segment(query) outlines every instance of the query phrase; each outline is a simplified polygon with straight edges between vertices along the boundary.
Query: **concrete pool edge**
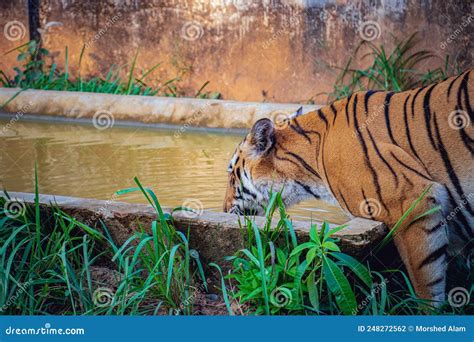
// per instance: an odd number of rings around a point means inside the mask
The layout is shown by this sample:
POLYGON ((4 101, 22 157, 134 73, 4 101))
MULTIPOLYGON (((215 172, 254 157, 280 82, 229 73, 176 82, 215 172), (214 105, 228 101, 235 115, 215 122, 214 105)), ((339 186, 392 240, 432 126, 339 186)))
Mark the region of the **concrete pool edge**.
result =
POLYGON ((16 116, 21 116, 28 114, 76 119, 103 120, 107 122, 114 121, 131 121, 149 124, 170 124, 180 126, 182 130, 192 127, 247 129, 251 127, 256 120, 263 118, 269 118, 274 119, 288 115, 296 111, 299 107, 303 106, 303 112, 308 112, 316 109, 321 106, 312 105, 246 102, 204 99, 125 95, 119 95, 96 93, 28 89, 23 91, 18 88, 0 88, 0 104, 5 105, 1 109, 16 116))
MULTIPOLYGON (((139 227, 139 223, 146 230, 150 231, 152 221, 156 219, 156 214, 150 205, 62 196, 40 194, 39 199, 42 210, 48 212, 51 204, 55 204, 63 211, 82 222, 92 226, 100 227, 99 219, 103 221, 109 231, 111 236, 116 243, 123 244, 139 227)), ((190 231, 190 246, 198 251, 205 262, 219 261, 243 247, 243 241, 237 215, 206 211, 192 216, 189 212, 176 212, 172 214, 176 228, 183 232, 190 231)), ((387 234, 387 229, 382 223, 361 218, 355 218, 345 223, 349 226, 333 235, 340 239, 340 246, 343 252, 358 257, 363 257, 369 254, 375 246, 387 234)), ((309 237, 310 222, 293 221, 293 225, 299 241, 306 241, 309 237)), ((9 192, 11 200, 23 202, 26 206, 32 206, 36 202, 34 193, 9 192)), ((256 217, 255 221, 259 227, 263 227, 264 217, 256 217)), ((7 198, 4 192, 0 190, 0 196, 7 198)), ((166 212, 170 213, 170 208, 163 208, 166 212)))

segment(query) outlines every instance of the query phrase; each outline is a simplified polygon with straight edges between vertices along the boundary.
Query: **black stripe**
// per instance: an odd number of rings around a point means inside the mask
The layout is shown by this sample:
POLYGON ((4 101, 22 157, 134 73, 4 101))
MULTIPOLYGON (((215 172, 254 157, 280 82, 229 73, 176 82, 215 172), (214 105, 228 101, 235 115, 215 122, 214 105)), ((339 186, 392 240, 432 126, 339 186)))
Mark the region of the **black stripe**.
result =
POLYGON ((257 197, 256 194, 253 193, 249 191, 249 190, 242 186, 242 192, 245 194, 250 195, 255 201, 257 197))
POLYGON ((369 98, 374 94, 381 91, 377 90, 370 90, 368 91, 367 91, 364 97, 364 109, 367 116, 368 114, 368 106, 369 98))
MULTIPOLYGON (((414 184, 413 183, 405 174, 405 173, 402 172, 402 177, 403 175, 404 181, 411 187, 405 191, 409 191, 413 189, 414 188, 414 184)), ((404 197, 400 199, 400 202, 405 199, 406 199, 406 197, 403 193, 402 195, 404 197)))
MULTIPOLYGON (((470 72, 467 72, 463 78, 463 79, 459 88, 459 91, 462 91, 464 94, 464 102, 465 106, 464 107, 468 113, 471 122, 474 122, 474 112, 472 107, 471 106, 469 96, 468 88, 468 84, 470 72)), ((458 104, 460 107, 460 102, 461 98, 458 94, 458 104)))
POLYGON ((293 157, 299 161, 305 169, 309 171, 311 173, 319 178, 320 178, 319 174, 301 157, 298 154, 285 150, 285 153, 293 157))
POLYGON ((345 206, 347 211, 352 214, 350 210, 349 205, 348 205, 346 200, 341 191, 340 190, 338 191, 341 198, 345 206))
POLYGON ((429 235, 433 234, 434 233, 445 226, 445 223, 442 221, 431 228, 423 228, 424 231, 429 235))
POLYGON ((447 247, 448 247, 448 244, 446 243, 437 249, 432 252, 424 259, 423 260, 418 267, 418 269, 422 269, 421 268, 434 262, 440 258, 444 256, 445 256, 447 247))
MULTIPOLYGON (((461 103, 461 92, 464 93, 464 106, 469 116, 470 121, 473 122, 474 120, 474 115, 473 110, 470 104, 469 94, 468 89, 468 84, 469 76, 470 72, 467 72, 463 78, 458 91, 457 100, 457 110, 460 110, 462 106, 461 103)), ((474 140, 466 133, 465 128, 459 130, 462 142, 470 152, 472 157, 474 154, 474 140)))
POLYGON ((330 183, 329 179, 325 166, 325 161, 324 148, 325 140, 322 140, 321 152, 322 160, 322 166, 324 174, 327 184, 328 187, 331 194, 335 194, 330 183))
POLYGON ((310 187, 305 184, 300 182, 296 180, 295 179, 295 183, 302 187, 306 192, 316 198, 316 199, 320 199, 320 196, 312 191, 310 187))
POLYGON ((237 167, 235 170, 235 174, 237 179, 240 179, 241 178, 241 174, 240 167, 237 167))
MULTIPOLYGON (((465 198, 464 192, 458 177, 453 167, 448 154, 446 150, 440 134, 436 116, 434 118, 435 131, 438 142, 438 149, 446 169, 446 171, 460 198, 465 198)), ((470 205, 469 201, 466 202, 466 208, 472 216, 474 213, 470 205)))
POLYGON ((369 129, 367 129, 368 134, 374 148, 378 156, 383 162, 385 164, 392 174, 395 180, 396 187, 398 188, 398 186, 399 182, 397 173, 396 173, 392 167, 386 160, 382 155, 379 150, 373 137, 369 129))
POLYGON ((296 124, 296 126, 295 126, 290 123, 289 125, 291 129, 292 129, 298 134, 302 135, 308 142, 308 143, 312 143, 311 139, 307 134, 301 127, 295 119, 294 121, 296 124))
MULTIPOLYGON (((455 223, 459 222, 462 226, 461 228, 458 223, 455 225, 455 229, 457 229, 458 234, 464 238, 474 237, 474 233, 471 228, 468 221, 461 210, 457 210, 455 213, 456 215, 454 219, 455 223), (467 237, 464 233, 464 230, 467 234, 467 237)), ((448 194, 449 200, 449 202, 451 206, 450 211, 454 212, 455 208, 459 208, 459 204, 456 201, 450 189, 445 185, 444 187, 448 194)), ((452 219, 451 222, 453 221, 452 219)))
POLYGON ((352 111, 353 109, 353 115, 356 116, 357 114, 357 110, 358 98, 357 93, 354 97, 352 111))
POLYGON ((327 129, 328 126, 328 121, 326 117, 320 108, 319 110, 318 108, 317 112, 319 116, 324 122, 326 126, 327 129))
MULTIPOLYGON (((320 177, 318 173, 308 164, 307 164, 305 160, 298 155, 294 153, 289 151, 279 144, 277 144, 280 149, 286 154, 291 156, 298 160, 303 166, 304 168, 314 175, 319 179, 320 179, 320 177)), ((301 165, 287 158, 282 157, 278 157, 275 153, 275 157, 280 160, 285 160, 291 162, 299 167, 301 166, 301 165)))
POLYGON ((409 145, 411 150, 418 160, 420 160, 420 158, 416 151, 412 142, 408 120, 408 101, 411 96, 411 94, 409 94, 406 98, 404 103, 403 110, 404 119, 405 127, 405 131, 409 145))
POLYGON ((391 127, 390 120, 390 105, 391 97, 395 94, 392 92, 388 92, 385 98, 384 105, 384 112, 386 124, 387 129, 392 143, 398 146, 398 143, 395 141, 391 127))
POLYGON ((357 136, 363 150, 363 154, 365 158, 365 163, 371 173, 378 198, 386 210, 388 211, 388 210, 383 200, 382 200, 380 183, 379 182, 378 175, 371 163, 370 158, 368 153, 368 149, 365 140, 364 140, 362 132, 360 132, 359 127, 358 121, 356 115, 354 115, 354 124, 356 131, 361 133, 356 135, 357 136))
POLYGON ((461 74, 454 78, 453 81, 452 80, 449 86, 448 85, 447 95, 448 101, 449 99, 449 98, 452 88, 454 84, 463 74, 462 72, 461 74))
POLYGON ((415 113, 415 103, 417 96, 428 86, 424 86, 420 88, 416 91, 416 92, 414 96, 411 104, 412 114, 412 118, 414 117, 415 113))
POLYGON ((349 117, 349 104, 353 94, 351 94, 347 99, 346 105, 345 108, 345 113, 347 124, 349 125, 350 122, 349 117))
POLYGON ((300 165, 294 161, 288 158, 283 157, 279 157, 275 152, 275 158, 281 161, 286 161, 291 163, 297 166, 298 167, 300 167, 300 165))
POLYGON ((428 180, 432 181, 433 180, 429 177, 421 173, 415 169, 406 164, 399 159, 397 157, 393 152, 390 152, 393 158, 400 164, 409 170, 415 173, 425 179, 428 180))
MULTIPOLYGON (((365 204, 368 206, 369 204, 367 197, 366 197, 364 189, 362 187, 362 193, 364 200, 365 204)), ((371 219, 374 219, 374 217, 371 212, 368 212, 369 215, 371 219)))
POLYGON ((461 138, 465 147, 468 149, 471 154, 471 156, 474 156, 474 139, 473 139, 466 133, 464 128, 463 128, 459 130, 461 138))
POLYGON ((426 284, 427 287, 429 287, 440 284, 442 282, 445 280, 445 276, 443 275, 444 276, 440 276, 440 277, 433 280, 426 284))
POLYGON ((431 94, 433 90, 436 86, 438 84, 433 84, 427 91, 423 99, 423 107, 425 122, 425 127, 428 133, 429 139, 434 149, 437 150, 437 146, 434 141, 431 129, 431 120, 432 114, 430 108, 430 102, 431 94))

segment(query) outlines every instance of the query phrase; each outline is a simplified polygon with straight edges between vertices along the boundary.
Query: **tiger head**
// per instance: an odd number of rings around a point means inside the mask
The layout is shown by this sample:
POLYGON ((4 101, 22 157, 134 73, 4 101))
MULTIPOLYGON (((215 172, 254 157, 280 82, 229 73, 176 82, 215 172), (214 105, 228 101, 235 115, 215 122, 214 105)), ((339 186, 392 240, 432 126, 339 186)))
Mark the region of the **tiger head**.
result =
POLYGON ((327 197, 328 193, 318 172, 315 168, 319 138, 317 134, 310 138, 297 133, 290 120, 284 125, 279 125, 268 119, 260 119, 254 125, 242 142, 237 147, 228 167, 228 181, 223 210, 228 213, 262 215, 272 193, 279 191, 286 206, 290 206, 310 197, 321 198, 327 197))

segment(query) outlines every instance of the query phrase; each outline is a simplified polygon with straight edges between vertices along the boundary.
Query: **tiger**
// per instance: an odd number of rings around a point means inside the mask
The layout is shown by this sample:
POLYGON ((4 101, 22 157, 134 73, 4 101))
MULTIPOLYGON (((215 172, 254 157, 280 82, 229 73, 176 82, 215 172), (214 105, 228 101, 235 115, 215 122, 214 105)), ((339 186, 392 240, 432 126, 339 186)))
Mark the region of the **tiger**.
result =
POLYGON ((321 199, 338 205, 350 217, 363 217, 382 222, 389 228, 401 221, 393 239, 418 297, 431 301, 439 307, 446 299, 447 265, 455 255, 469 256, 472 251, 474 234, 473 229, 474 224, 473 197, 474 193, 473 128, 474 68, 440 82, 401 92, 376 90, 360 91, 304 114, 300 111, 282 120, 259 119, 237 147, 228 167, 228 179, 223 208, 227 213, 261 215, 273 192, 280 191, 285 205, 290 206, 309 198, 321 199), (407 213, 405 220, 399 220, 407 213))

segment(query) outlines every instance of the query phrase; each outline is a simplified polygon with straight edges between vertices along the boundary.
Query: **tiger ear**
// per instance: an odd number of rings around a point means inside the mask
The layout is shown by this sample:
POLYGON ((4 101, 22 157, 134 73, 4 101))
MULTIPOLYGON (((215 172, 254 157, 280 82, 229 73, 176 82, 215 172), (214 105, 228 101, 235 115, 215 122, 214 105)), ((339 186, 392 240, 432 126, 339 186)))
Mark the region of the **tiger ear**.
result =
POLYGON ((273 145, 275 137, 275 128, 273 123, 269 118, 265 118, 257 121, 252 128, 250 134, 250 141, 254 150, 258 154, 263 154, 270 150, 273 145))

